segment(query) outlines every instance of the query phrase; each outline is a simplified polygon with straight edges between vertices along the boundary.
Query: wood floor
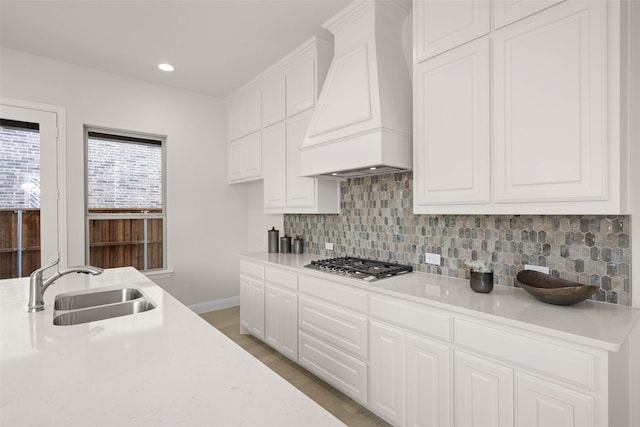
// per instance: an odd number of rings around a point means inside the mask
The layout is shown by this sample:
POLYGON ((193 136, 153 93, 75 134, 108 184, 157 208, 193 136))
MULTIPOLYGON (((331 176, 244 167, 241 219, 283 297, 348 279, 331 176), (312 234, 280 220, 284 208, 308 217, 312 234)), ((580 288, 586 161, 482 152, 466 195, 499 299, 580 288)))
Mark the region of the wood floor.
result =
POLYGON ((226 309, 205 313, 200 316, 219 330, 298 389, 347 425, 356 427, 361 426, 387 426, 390 425, 353 400, 296 364, 267 345, 250 335, 244 335, 240 333, 239 306, 226 309))

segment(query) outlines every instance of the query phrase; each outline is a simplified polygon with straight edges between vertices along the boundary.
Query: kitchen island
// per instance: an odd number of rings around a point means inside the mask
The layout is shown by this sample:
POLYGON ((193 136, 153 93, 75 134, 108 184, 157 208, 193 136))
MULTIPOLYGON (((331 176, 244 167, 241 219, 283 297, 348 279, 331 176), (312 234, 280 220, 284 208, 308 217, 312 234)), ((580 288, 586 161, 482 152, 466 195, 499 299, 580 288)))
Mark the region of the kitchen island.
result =
POLYGON ((27 313, 29 279, 0 280, 0 426, 8 426, 251 426, 318 426, 343 425, 337 419, 246 352, 190 310, 133 268, 107 269, 100 277, 76 274, 63 277, 53 284, 44 295, 45 310, 34 314, 27 313), (157 307, 147 312, 71 326, 53 326, 53 300, 58 293, 111 286, 138 288, 157 307))

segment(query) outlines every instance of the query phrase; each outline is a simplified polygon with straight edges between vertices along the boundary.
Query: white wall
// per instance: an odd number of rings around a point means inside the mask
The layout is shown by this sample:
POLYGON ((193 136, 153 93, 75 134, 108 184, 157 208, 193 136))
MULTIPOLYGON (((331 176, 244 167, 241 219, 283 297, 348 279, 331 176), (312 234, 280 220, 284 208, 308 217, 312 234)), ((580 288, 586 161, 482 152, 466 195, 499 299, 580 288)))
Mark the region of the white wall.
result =
MULTIPOLYGON (((247 251, 247 187, 240 185, 227 185, 226 114, 222 100, 165 86, 148 83, 2 48, 0 52, 0 96, 60 106, 66 109, 67 186, 66 191, 68 218, 67 223, 68 265, 85 263, 84 210, 84 156, 83 125, 167 135, 167 232, 168 266, 176 272, 170 277, 155 281, 185 304, 203 303, 239 295, 239 274, 236 254, 247 251)), ((150 64, 149 73, 159 72, 150 64)))

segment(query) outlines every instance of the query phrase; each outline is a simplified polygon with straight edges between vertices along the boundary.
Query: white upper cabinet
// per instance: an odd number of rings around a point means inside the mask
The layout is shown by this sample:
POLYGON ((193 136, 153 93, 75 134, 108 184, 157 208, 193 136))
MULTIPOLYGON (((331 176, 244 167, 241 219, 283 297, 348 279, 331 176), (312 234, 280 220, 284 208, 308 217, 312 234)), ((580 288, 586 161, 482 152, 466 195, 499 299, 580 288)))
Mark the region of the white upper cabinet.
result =
POLYGON ((245 182, 262 179, 261 167, 262 161, 260 127, 261 129, 261 90, 257 85, 250 85, 238 91, 225 100, 228 116, 228 177, 229 183, 245 182))
POLYGON ((287 170, 285 166, 287 155, 286 123, 283 121, 263 130, 263 179, 264 209, 282 208, 286 206, 287 170))
MULTIPOLYGON (((629 139, 625 126, 632 118, 626 101, 628 52, 632 50, 624 24, 625 4, 617 1, 579 1, 492 0, 483 2, 492 6, 493 20, 501 28, 421 62, 421 38, 435 11, 423 4, 417 10, 422 14, 414 17, 415 54, 414 79, 414 213, 439 214, 628 214, 628 175, 627 158, 629 139)), ((450 30, 458 28, 450 22, 450 30)))
POLYGON ((251 181, 262 178, 262 145, 260 132, 254 132, 254 133, 229 143, 229 160, 228 158, 229 170, 228 177, 230 183, 251 181))
POLYGON ((606 167, 607 153, 605 96, 606 80, 606 58, 602 34, 606 27, 605 14, 605 2, 568 2, 551 10, 514 24, 495 33, 494 40, 494 133, 496 194, 495 199, 497 203, 511 202, 585 200, 606 200, 606 167))
MULTIPOLYGON (((274 213, 339 213, 339 182, 335 180, 300 177, 300 158, 299 149, 304 139, 316 99, 320 81, 326 74, 332 53, 329 43, 321 39, 313 39, 303 45, 286 58, 276 69, 265 76, 265 82, 277 81, 273 76, 282 73, 285 77, 285 85, 280 86, 280 93, 286 101, 286 113, 280 122, 268 127, 263 127, 263 162, 264 204, 265 212, 274 213)), ((274 94, 270 98, 275 99, 278 97, 274 94)), ((270 83, 271 88, 277 86, 270 83)))
POLYGON ((318 179, 305 177, 301 177, 299 173, 300 167, 299 147, 301 145, 311 117, 311 112, 307 112, 287 121, 287 153, 286 158, 287 192, 287 206, 293 208, 311 208, 315 205, 318 179))
POLYGON ((490 29, 490 7, 491 3, 487 0, 463 0, 449 1, 415 0, 414 4, 415 34, 414 43, 416 51, 416 60, 420 62, 489 33, 490 29))
POLYGON ((290 117, 314 107, 317 95, 316 80, 316 63, 317 55, 312 51, 308 51, 291 60, 286 69, 286 112, 288 117, 290 117))
POLYGON ((463 204, 489 203, 491 196, 490 167, 491 163, 490 128, 490 48, 488 39, 483 39, 419 64, 415 71, 416 96, 414 109, 416 118, 414 135, 420 143, 414 145, 414 179, 415 185, 414 202, 418 207, 448 203, 463 204))
POLYGON ((261 129, 261 115, 260 88, 254 85, 245 88, 235 93, 226 100, 228 114, 229 140, 232 141, 261 129))
POLYGON ((285 95, 285 76, 283 70, 274 70, 271 74, 264 79, 262 86, 262 123, 263 127, 267 127, 286 118, 285 95))
POLYGON ((565 0, 494 0, 491 2, 493 11, 493 28, 495 29, 500 28, 538 12, 565 0))

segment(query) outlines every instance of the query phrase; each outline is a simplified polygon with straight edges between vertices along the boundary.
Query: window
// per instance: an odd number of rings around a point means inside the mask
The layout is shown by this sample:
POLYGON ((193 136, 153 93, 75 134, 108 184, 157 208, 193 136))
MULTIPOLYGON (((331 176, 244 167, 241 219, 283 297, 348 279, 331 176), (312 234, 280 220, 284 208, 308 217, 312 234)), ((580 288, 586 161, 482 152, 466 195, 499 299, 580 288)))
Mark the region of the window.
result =
POLYGON ((31 272, 40 267, 40 139, 39 124, 0 118, 0 279, 23 277, 29 276, 31 272))
POLYGON ((165 268, 166 250, 165 232, 166 222, 164 195, 164 138, 153 136, 87 128, 85 134, 86 138, 87 178, 87 208, 88 264, 105 268, 132 266, 142 271, 165 268))

